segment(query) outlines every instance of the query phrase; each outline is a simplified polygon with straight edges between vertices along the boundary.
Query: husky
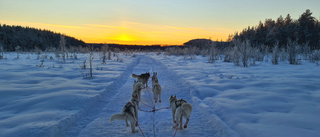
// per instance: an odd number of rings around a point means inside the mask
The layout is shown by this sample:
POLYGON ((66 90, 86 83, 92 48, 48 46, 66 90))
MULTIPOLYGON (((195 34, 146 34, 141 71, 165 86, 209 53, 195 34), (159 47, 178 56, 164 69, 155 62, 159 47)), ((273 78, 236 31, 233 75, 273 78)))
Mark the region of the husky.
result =
POLYGON ((157 74, 157 72, 153 72, 152 81, 152 89, 154 96, 155 103, 157 103, 157 102, 159 98, 159 103, 161 103, 161 95, 162 89, 161 91, 161 86, 158 81, 157 74))
POLYGON ((133 89, 132 96, 137 95, 138 97, 138 101, 141 101, 141 91, 143 86, 142 83, 135 80, 133 85, 133 89))
POLYGON ((134 78, 137 78, 138 80, 138 82, 140 82, 144 85, 145 83, 145 87, 148 87, 148 82, 150 75, 150 73, 148 72, 145 73, 140 75, 132 74, 133 79, 134 78))
POLYGON ((138 97, 137 95, 133 95, 130 102, 127 103, 122 109, 121 113, 119 114, 113 114, 110 118, 110 122, 111 122, 116 119, 125 121, 126 122, 126 126, 129 127, 128 120, 129 120, 131 125, 131 129, 133 133, 137 132, 139 131, 134 128, 138 126, 138 106, 139 100, 138 102, 138 97))
POLYGON ((162 93, 161 87, 159 83, 153 83, 152 85, 152 89, 154 96, 154 97, 155 102, 156 104, 159 98, 159 103, 161 103, 161 91, 162 93))
POLYGON ((154 82, 159 83, 158 80, 157 76, 157 72, 153 72, 152 80, 153 84, 154 82))
POLYGON ((175 123, 175 126, 174 124, 173 128, 177 128, 178 125, 180 125, 180 129, 184 129, 182 127, 182 119, 183 117, 186 118, 186 121, 184 125, 184 128, 188 128, 187 127, 192 110, 192 105, 188 103, 184 100, 182 99, 178 100, 176 96, 172 96, 172 94, 170 98, 169 97, 170 106, 172 110, 173 123, 175 123), (176 121, 179 120, 180 122, 180 124, 176 121))

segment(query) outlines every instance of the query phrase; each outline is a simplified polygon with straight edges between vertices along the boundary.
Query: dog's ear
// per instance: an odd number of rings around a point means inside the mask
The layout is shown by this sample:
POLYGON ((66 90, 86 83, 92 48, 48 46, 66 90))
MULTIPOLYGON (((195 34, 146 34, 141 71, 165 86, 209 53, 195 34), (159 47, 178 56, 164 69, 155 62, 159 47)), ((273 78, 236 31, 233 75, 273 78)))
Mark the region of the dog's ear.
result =
POLYGON ((176 98, 176 95, 173 97, 176 98))

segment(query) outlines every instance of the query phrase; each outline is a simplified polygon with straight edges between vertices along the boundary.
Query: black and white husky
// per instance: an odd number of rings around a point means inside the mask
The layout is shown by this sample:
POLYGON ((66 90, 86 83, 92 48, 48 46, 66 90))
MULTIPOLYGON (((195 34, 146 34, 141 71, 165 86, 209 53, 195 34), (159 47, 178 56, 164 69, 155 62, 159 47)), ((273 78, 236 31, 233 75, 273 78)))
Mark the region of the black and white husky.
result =
POLYGON ((137 95, 133 95, 130 102, 127 103, 122 109, 121 113, 119 114, 113 114, 110 118, 110 122, 111 122, 116 119, 118 120, 122 120, 126 122, 126 126, 129 127, 128 120, 130 121, 131 127, 133 133, 138 132, 138 130, 135 130, 135 128, 138 124, 138 108, 139 102, 138 97, 137 95))
POLYGON ((184 100, 182 99, 178 100, 176 96, 172 96, 172 94, 170 98, 169 97, 170 106, 172 110, 173 123, 175 123, 176 124, 172 127, 176 129, 179 123, 180 126, 180 129, 184 129, 182 127, 182 119, 183 117, 186 118, 186 121, 184 125, 184 128, 188 128, 187 127, 192 110, 192 105, 188 103, 184 100), (180 120, 180 125, 179 122, 180 120))
POLYGON ((152 89, 154 96, 155 103, 157 103, 157 102, 159 98, 159 103, 161 103, 161 91, 162 93, 161 85, 159 83, 157 76, 157 72, 153 72, 152 81, 152 89))

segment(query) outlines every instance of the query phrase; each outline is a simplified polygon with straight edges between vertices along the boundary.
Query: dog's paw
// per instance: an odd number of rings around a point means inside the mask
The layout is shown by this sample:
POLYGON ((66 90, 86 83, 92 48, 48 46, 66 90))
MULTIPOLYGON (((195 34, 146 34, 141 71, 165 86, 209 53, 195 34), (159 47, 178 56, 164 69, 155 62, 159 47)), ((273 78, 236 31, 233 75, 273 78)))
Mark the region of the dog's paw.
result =
POLYGON ((187 125, 184 125, 184 128, 187 128, 187 125))
POLYGON ((176 124, 178 122, 174 121, 172 122, 176 124))
POLYGON ((159 100, 159 103, 161 103, 161 100, 159 100))
POLYGON ((137 130, 132 130, 132 133, 137 133, 139 131, 137 130))
POLYGON ((129 127, 128 123, 126 126, 127 127, 129 127))

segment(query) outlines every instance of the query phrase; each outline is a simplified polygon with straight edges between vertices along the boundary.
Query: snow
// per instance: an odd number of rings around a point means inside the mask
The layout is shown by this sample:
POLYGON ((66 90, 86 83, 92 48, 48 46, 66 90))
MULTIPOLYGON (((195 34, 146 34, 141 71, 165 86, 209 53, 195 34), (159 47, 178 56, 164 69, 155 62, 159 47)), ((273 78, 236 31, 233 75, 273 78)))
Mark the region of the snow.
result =
MULTIPOLYGON (((130 128, 125 127, 125 122, 116 120, 109 123, 110 116, 121 111, 122 107, 130 100, 134 78, 130 77, 132 73, 139 74, 147 72, 158 72, 158 78, 162 88, 162 103, 156 104, 155 108, 164 108, 169 106, 168 98, 172 95, 176 95, 179 99, 183 98, 194 106, 188 128, 177 132, 177 137, 181 136, 248 137, 281 137, 285 136, 298 137, 320 137, 320 67, 313 63, 304 60, 301 65, 290 65, 284 61, 277 65, 273 65, 269 62, 260 62, 248 68, 238 67, 231 63, 223 62, 219 60, 213 63, 207 63, 207 57, 196 56, 196 60, 186 60, 178 56, 157 55, 153 53, 137 53, 133 58, 132 54, 116 53, 124 61, 108 60, 107 64, 103 64, 97 52, 93 61, 93 78, 83 78, 82 74, 87 72, 80 68, 83 61, 89 58, 88 54, 78 54, 78 59, 67 59, 67 63, 62 63, 51 53, 47 53, 48 57, 52 56, 55 60, 44 59, 44 67, 36 67, 41 63, 36 54, 24 53, 17 60, 16 53, 5 53, 6 59, 0 59, 0 137, 24 136, 41 137, 46 136, 53 137, 58 136, 71 137, 75 136, 84 137, 115 136, 143 136, 140 132, 132 134, 130 128)), ((173 136, 175 131, 173 127, 171 109, 163 109, 154 113, 139 111, 139 124, 145 136, 173 136)), ((142 94, 142 101, 149 105, 153 105, 151 89, 143 89, 142 94)), ((150 108, 140 103, 141 109, 150 111, 150 108)))

